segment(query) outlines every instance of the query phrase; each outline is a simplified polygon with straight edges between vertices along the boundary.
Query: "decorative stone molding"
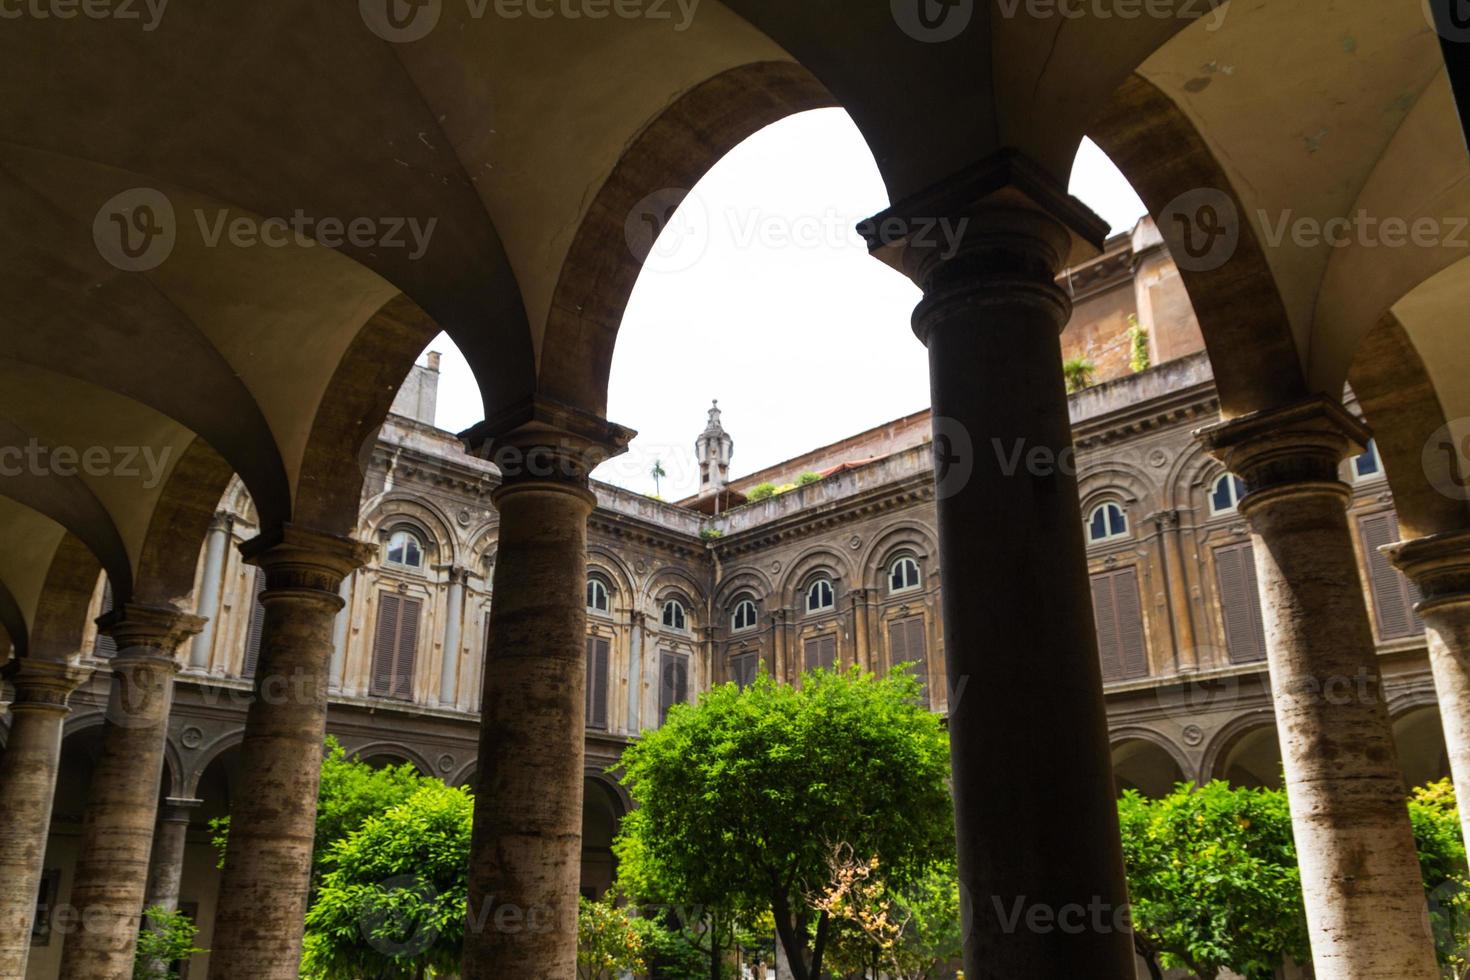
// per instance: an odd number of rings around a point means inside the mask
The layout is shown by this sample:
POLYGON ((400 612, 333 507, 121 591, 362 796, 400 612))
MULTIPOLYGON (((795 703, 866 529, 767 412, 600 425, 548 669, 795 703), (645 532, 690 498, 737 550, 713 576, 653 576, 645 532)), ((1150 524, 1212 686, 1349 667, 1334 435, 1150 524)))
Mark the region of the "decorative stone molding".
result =
POLYGON ((512 484, 539 483, 571 484, 586 492, 589 475, 598 465, 624 452, 636 432, 575 407, 546 397, 534 395, 460 434, 466 448, 471 454, 494 463, 501 472, 502 486, 496 497, 512 484))
POLYGON ((1365 452, 1372 435, 1368 427, 1340 404, 1322 395, 1283 408, 1253 413, 1197 430, 1195 436, 1209 453, 1244 481, 1248 492, 1238 505, 1239 512, 1248 519, 1251 511, 1267 500, 1300 493, 1332 493, 1347 502, 1352 490, 1339 480, 1339 466, 1344 459, 1365 452))
POLYGON ((315 594, 324 601, 334 603, 334 609, 340 609, 344 603, 338 591, 342 581, 347 575, 369 563, 375 552, 372 546, 351 538, 287 524, 267 531, 240 545, 239 550, 246 562, 262 568, 266 572, 268 598, 270 592, 290 592, 315 594))
POLYGON ((132 603, 126 603, 97 620, 99 631, 113 638, 118 652, 114 662, 162 655, 170 660, 184 642, 201 631, 206 622, 204 618, 183 612, 172 606, 155 606, 132 603))
POLYGON ((10 710, 37 709, 67 711, 69 696, 91 676, 93 669, 67 663, 27 658, 14 658, 0 669, 0 678, 8 682, 15 692, 10 710))
POLYGON ((1419 587, 1424 598, 1416 608, 1421 615, 1451 605, 1470 604, 1470 530, 1459 530, 1389 545, 1381 549, 1396 566, 1419 587))

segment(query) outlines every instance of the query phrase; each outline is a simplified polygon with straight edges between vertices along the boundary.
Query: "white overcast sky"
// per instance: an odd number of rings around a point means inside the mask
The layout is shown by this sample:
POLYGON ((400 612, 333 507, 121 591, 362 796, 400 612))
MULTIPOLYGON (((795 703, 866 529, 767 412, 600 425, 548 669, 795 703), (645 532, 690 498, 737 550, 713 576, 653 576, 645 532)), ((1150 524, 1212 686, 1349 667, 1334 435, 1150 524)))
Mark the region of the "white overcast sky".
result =
MULTIPOLYGON (((639 431, 629 453, 600 467, 595 478, 651 495, 653 461, 662 461, 661 497, 673 501, 698 490, 693 442, 705 425, 711 399, 719 399, 724 425, 735 441, 732 476, 745 474, 923 408, 929 403, 926 353, 908 326, 919 292, 908 280, 870 257, 852 227, 888 206, 887 194, 866 143, 844 110, 822 109, 792 116, 759 132, 734 149, 703 178, 673 220, 635 287, 618 336, 609 392, 608 418, 639 431)), ((1074 168, 1072 191, 1120 231, 1131 228, 1146 209, 1104 153, 1087 141, 1074 168)), ((453 432, 480 421, 483 407, 467 364, 446 335, 429 347, 444 354, 436 424, 453 432)))

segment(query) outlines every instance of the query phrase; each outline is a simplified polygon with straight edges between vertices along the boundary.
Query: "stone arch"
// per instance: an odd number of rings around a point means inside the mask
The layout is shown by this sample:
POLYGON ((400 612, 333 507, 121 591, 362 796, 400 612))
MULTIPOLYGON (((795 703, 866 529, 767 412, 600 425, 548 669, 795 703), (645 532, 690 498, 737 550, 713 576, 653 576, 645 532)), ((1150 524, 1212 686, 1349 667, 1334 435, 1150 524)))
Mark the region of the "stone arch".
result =
POLYGON ((1107 499, 1113 499, 1131 509, 1130 505, 1141 504, 1147 505, 1156 497, 1157 489, 1154 483, 1142 469, 1126 462, 1111 459, 1091 462, 1080 467, 1077 477, 1082 512, 1086 515, 1092 508, 1107 499))
POLYGON ((447 781, 449 785, 456 787, 474 787, 478 766, 478 758, 466 763, 447 781))
POLYGON ((343 745, 350 758, 357 758, 369 764, 376 759, 392 759, 399 763, 409 763, 423 776, 437 776, 437 771, 427 758, 419 752, 398 741, 381 740, 358 745, 343 745))
POLYGON ((1390 312, 1365 335, 1349 369, 1349 381, 1368 424, 1373 429, 1405 540, 1458 530, 1470 525, 1470 503, 1439 491, 1436 486, 1448 486, 1457 475, 1450 470, 1450 456, 1425 451, 1426 443, 1448 422, 1441 400, 1420 354, 1401 321, 1390 312))
POLYGON ((939 571, 937 538, 933 529, 918 521, 906 520, 887 528, 870 543, 863 554, 859 568, 859 587, 879 589, 886 592, 886 573, 891 564, 905 553, 918 560, 923 583, 926 587, 936 579, 939 571))
POLYGON ((1224 466, 1207 453, 1197 442, 1191 441, 1187 450, 1181 454, 1168 476, 1165 485, 1166 507, 1181 511, 1195 511, 1197 502, 1205 505, 1200 517, 1207 520, 1209 516, 1207 496, 1216 479, 1226 472, 1224 466))
POLYGON ((759 606, 767 606, 774 595, 774 587, 769 576, 763 571, 753 566, 745 566, 730 573, 719 583, 714 594, 714 604, 716 609, 723 612, 730 612, 737 597, 748 592, 759 606))
POLYGON ((337 365, 319 403, 302 462, 293 512, 296 523, 346 537, 357 528, 362 487, 379 431, 398 392, 422 350, 442 329, 426 312, 402 293, 382 305, 362 326, 337 365))
POLYGON ((624 309, 643 265, 626 241, 629 217, 656 196, 656 210, 672 211, 706 172, 740 142, 766 126, 798 112, 836 105, 836 100, 812 74, 800 65, 783 61, 761 61, 732 68, 703 81, 672 102, 635 137, 595 196, 571 243, 553 294, 541 349, 540 389, 548 396, 601 415, 606 412, 606 396, 614 346, 624 309))
POLYGON ((611 549, 601 545, 589 545, 587 549, 588 574, 598 572, 606 579, 611 588, 614 599, 620 596, 630 608, 635 606, 637 601, 637 592, 633 570, 624 558, 611 549))
POLYGON ((1225 780, 1248 786, 1270 786, 1279 788, 1282 784, 1280 768, 1281 756, 1274 712, 1268 708, 1254 710, 1233 718, 1219 729, 1208 744, 1201 761, 1200 773, 1202 781, 1225 780))
MULTIPOLYGON (((451 519, 430 499, 399 492, 395 492, 376 499, 360 524, 363 541, 380 545, 385 543, 386 536, 401 526, 414 530, 422 539, 426 546, 425 569, 435 564, 454 564, 460 557, 451 519)), ((387 556, 381 553, 378 560, 384 560, 387 556)))
POLYGON ((841 594, 852 587, 853 571, 849 560, 842 553, 828 545, 819 544, 808 548, 793 560, 783 579, 780 592, 782 604, 796 609, 799 617, 804 611, 803 596, 808 583, 820 572, 831 576, 837 594, 836 598, 840 604, 841 594))
MULTIPOLYGON (((37 658, 61 661, 69 659, 79 651, 88 623, 88 614, 103 570, 94 554, 78 539, 68 532, 62 538, 51 561, 33 619, 28 639, 28 654, 37 658)), ((115 598, 120 590, 114 584, 115 598)))
POLYGON ((1439 703, 1431 690, 1414 695, 1394 699, 1390 705, 1394 738, 1400 764, 1408 789, 1451 776, 1450 767, 1439 703))
MULTIPOLYGON (((1222 415, 1229 418, 1299 400, 1308 393, 1296 342, 1291 333, 1287 311, 1262 247, 1248 221, 1240 221, 1240 241, 1229 261, 1204 272, 1181 267, 1179 272, 1201 325, 1220 397, 1222 415)), ((1180 195, 1203 188, 1219 192, 1232 202, 1239 216, 1247 213, 1224 169, 1195 125, 1167 94, 1136 72, 1123 81, 1089 125, 1087 134, 1101 147, 1130 182, 1152 215, 1161 215, 1180 195)), ((1180 230, 1167 220, 1158 220, 1160 232, 1175 255, 1184 254, 1180 230)))
POLYGON ((661 630, 663 606, 669 601, 676 600, 684 605, 686 616, 686 633, 698 637, 700 628, 707 625, 708 613, 705 590, 695 579, 682 569, 675 567, 665 567, 654 574, 646 584, 644 592, 647 606, 653 616, 653 621, 661 630))
POLYGON ((466 549, 466 566, 485 576, 487 583, 493 571, 494 560, 498 545, 498 537, 499 527, 498 523, 492 522, 484 525, 473 535, 466 549))
POLYGON ((234 475, 229 463, 202 439, 196 438, 188 447, 173 468, 152 514, 139 563, 135 598, 142 603, 190 608, 199 553, 221 500, 234 475))
POLYGON ((192 764, 189 768, 187 778, 184 785, 190 796, 197 792, 198 783, 210 766, 229 752, 240 747, 244 738, 244 727, 230 730, 218 736, 195 751, 192 764))
POLYGON ((1140 726, 1131 726, 1110 732, 1110 743, 1117 790, 1134 789, 1151 798, 1157 798, 1167 794, 1179 783, 1189 781, 1192 767, 1186 755, 1171 739, 1159 732, 1140 726))
POLYGON ((0 654, 9 653, 16 657, 25 657, 28 653, 29 633, 23 612, 13 594, 4 583, 0 581, 0 654))

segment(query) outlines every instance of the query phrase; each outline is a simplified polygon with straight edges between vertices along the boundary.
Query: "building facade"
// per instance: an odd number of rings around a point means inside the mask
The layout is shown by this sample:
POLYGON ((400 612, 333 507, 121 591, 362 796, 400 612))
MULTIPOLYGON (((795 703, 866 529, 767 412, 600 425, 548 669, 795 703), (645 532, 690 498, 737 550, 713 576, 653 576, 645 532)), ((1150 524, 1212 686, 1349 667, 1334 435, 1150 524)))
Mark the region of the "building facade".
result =
MULTIPOLYGON (((1281 778, 1251 537, 1235 509, 1243 488, 1191 435, 1219 418, 1219 403, 1200 331, 1173 263, 1148 219, 1129 234, 1114 237, 1101 257, 1060 277, 1076 306, 1061 343, 1064 358, 1090 362, 1093 382, 1070 398, 1076 457, 1051 458, 917 413, 759 472, 730 479, 733 442, 716 405, 695 446, 703 473, 700 494, 669 504, 600 483, 588 529, 587 725, 582 888, 598 893, 613 880, 612 836, 630 801, 609 772, 628 743, 713 684, 750 682, 760 671, 794 684, 806 669, 859 667, 882 674, 911 663, 932 709, 945 714, 986 676, 950 676, 945 667, 935 502, 976 467, 1076 468, 1117 784, 1155 795, 1184 780, 1279 786, 1281 778), (757 500, 762 483, 790 489, 757 500)), ((375 548, 374 560, 344 581, 331 661, 329 730, 351 751, 373 762, 408 762, 455 785, 473 783, 479 733, 478 712, 497 551, 496 468, 465 453, 456 437, 433 427, 437 356, 409 378, 391 417, 362 461, 367 476, 357 537, 375 548)), ((219 878, 208 821, 228 813, 261 636, 263 576, 237 550, 260 530, 253 503, 238 482, 226 495, 198 561, 195 595, 208 624, 191 642, 174 693, 150 894, 174 898, 199 919, 201 945, 208 948, 219 878)), ((1449 774, 1415 591, 1377 549, 1400 538, 1392 498, 1376 450, 1345 464, 1361 583, 1367 592, 1404 774, 1414 784, 1449 774)), ((110 684, 103 669, 72 699, 28 977, 55 977, 90 768, 110 684)), ((103 667, 111 653, 107 637, 84 637, 85 660, 103 667)), ((111 597, 101 582, 93 611, 105 614, 111 597)))

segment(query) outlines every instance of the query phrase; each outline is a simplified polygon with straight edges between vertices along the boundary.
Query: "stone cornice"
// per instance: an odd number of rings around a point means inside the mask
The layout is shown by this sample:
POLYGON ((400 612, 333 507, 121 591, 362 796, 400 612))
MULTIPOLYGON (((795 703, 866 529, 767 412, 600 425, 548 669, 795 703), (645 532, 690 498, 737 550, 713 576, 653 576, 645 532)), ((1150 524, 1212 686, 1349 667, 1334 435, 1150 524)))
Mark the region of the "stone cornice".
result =
POLYGON ((266 571, 268 592, 286 590, 324 593, 340 605, 342 601, 338 592, 341 582, 347 575, 369 563, 376 551, 374 547, 354 539, 288 524, 261 532, 257 537, 241 543, 239 549, 246 562, 260 567, 266 571))
POLYGON ((1255 412, 1197 430, 1195 436, 1208 452, 1244 481, 1248 491, 1239 508, 1242 515, 1248 518, 1250 509, 1269 497, 1275 500, 1285 493, 1330 491, 1346 497, 1351 491, 1339 481, 1338 467, 1345 458, 1365 452, 1372 432, 1336 400, 1319 395, 1282 408, 1255 412))
POLYGON ((28 658, 14 658, 0 668, 0 678, 9 682, 14 691, 14 699, 11 703, 11 710, 31 708, 66 710, 69 696, 92 675, 93 669, 72 664, 28 658))
POLYGON ((1421 615, 1434 612, 1449 606, 1470 606, 1470 530, 1460 530, 1388 545, 1381 549, 1399 569, 1419 587, 1424 599, 1417 608, 1421 615))
POLYGON ((897 509, 913 506, 933 499, 935 491, 933 473, 925 472, 814 508, 804 509, 746 530, 733 533, 715 542, 715 549, 722 558, 737 557, 793 539, 823 532, 897 509))

